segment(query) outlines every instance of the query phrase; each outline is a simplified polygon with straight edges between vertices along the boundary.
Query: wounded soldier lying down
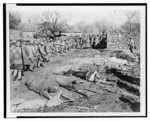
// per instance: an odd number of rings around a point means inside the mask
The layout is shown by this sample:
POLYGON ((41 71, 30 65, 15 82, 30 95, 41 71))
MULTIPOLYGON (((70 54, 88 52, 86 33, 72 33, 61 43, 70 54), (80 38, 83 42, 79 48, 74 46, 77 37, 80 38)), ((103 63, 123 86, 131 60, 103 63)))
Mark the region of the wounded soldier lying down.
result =
POLYGON ((68 76, 72 75, 77 77, 81 77, 79 78, 84 79, 91 82, 98 83, 100 82, 109 83, 105 81, 107 80, 101 80, 100 78, 100 74, 96 71, 84 71, 76 70, 78 71, 71 70, 66 71, 68 72, 63 72, 64 75, 68 76))

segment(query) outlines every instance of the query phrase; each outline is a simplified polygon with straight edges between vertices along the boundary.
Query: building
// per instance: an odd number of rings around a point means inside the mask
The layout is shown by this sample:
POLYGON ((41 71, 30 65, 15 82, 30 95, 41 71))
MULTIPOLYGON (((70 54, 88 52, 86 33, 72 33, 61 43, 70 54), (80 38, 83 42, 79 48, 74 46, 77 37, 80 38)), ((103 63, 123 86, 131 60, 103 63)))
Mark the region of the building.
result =
POLYGON ((25 38, 33 39, 35 34, 37 30, 37 25, 35 24, 22 24, 21 27, 22 33, 22 37, 25 38))

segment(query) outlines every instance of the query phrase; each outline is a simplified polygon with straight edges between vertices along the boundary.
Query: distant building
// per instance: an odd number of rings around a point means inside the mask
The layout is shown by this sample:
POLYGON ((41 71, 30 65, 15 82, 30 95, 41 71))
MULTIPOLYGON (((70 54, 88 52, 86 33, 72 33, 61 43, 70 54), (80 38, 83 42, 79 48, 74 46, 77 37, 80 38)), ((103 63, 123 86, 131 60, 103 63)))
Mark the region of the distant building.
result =
POLYGON ((33 39, 35 34, 37 30, 37 25, 35 24, 22 24, 21 27, 22 33, 22 37, 25 38, 33 39))
POLYGON ((83 34, 80 32, 63 32, 65 33, 61 33, 67 36, 75 36, 76 35, 81 36, 83 34))

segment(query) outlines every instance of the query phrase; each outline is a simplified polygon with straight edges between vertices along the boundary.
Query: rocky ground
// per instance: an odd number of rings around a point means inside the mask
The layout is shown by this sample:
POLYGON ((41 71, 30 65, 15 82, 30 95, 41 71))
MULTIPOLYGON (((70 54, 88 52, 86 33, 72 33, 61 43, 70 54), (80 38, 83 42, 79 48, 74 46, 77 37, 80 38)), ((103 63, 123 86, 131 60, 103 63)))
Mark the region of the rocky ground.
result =
MULTIPOLYGON (((110 58, 111 50, 100 51, 91 49, 79 49, 75 50, 72 50, 62 55, 58 55, 51 60, 50 62, 45 64, 45 66, 34 70, 34 72, 25 72, 23 78, 21 82, 17 81, 11 81, 11 87, 10 92, 11 98, 11 110, 14 112, 136 112, 140 111, 140 83, 140 69, 139 64, 133 65, 130 69, 126 71, 122 71, 115 69, 111 68, 106 70, 103 66, 106 60, 110 58), (18 106, 22 103, 35 100, 37 102, 41 102, 37 100, 42 100, 41 105, 43 100, 47 100, 42 96, 27 88, 23 83, 28 79, 34 77, 46 79, 53 82, 54 80, 64 78, 64 76, 58 73, 71 69, 90 70, 95 70, 98 68, 102 68, 101 75, 101 79, 105 79, 106 81, 112 83, 110 84, 103 83, 99 84, 95 84, 79 78, 75 77, 69 77, 69 79, 73 79, 82 82, 74 85, 76 89, 80 90, 83 93, 87 95, 85 96, 73 91, 62 87, 62 93, 74 101, 75 102, 69 102, 63 103, 57 106, 48 107, 44 105, 39 107, 33 106, 32 105, 27 107, 20 108, 16 111, 16 105, 18 106)), ((64 101, 63 97, 61 97, 64 101)))

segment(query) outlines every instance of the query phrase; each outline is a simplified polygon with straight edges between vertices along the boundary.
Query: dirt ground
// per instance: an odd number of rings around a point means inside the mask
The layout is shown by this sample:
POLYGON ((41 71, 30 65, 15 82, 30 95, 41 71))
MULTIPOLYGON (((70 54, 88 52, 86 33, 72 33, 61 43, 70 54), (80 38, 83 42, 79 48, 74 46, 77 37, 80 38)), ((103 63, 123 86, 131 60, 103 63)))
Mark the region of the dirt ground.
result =
MULTIPOLYGON (((140 97, 140 93, 138 93, 140 85, 140 70, 136 68, 132 68, 132 72, 131 70, 130 73, 122 74, 122 72, 115 72, 114 74, 114 70, 107 70, 107 72, 101 73, 101 78, 106 79, 107 81, 112 83, 113 84, 108 84, 102 83, 99 85, 94 84, 85 80, 76 77, 72 77, 83 82, 79 85, 75 85, 77 89, 78 88, 84 92, 89 97, 85 97, 76 93, 71 91, 64 88, 62 89, 64 94, 71 98, 75 100, 75 102, 72 102, 64 103, 58 106, 52 107, 43 107, 36 109, 24 109, 18 112, 135 112, 140 111, 140 104, 138 103, 130 102, 122 97, 122 94, 128 94, 132 97, 136 96, 140 97), (128 87, 125 86, 128 85, 135 87, 134 90, 128 87)), ((109 58, 110 53, 112 50, 101 51, 90 49, 75 49, 77 50, 72 50, 62 55, 58 55, 53 58, 52 58, 50 62, 45 64, 44 67, 34 69, 34 72, 25 72, 23 77, 22 82, 14 81, 11 80, 10 95, 11 93, 11 103, 17 99, 21 99, 26 101, 36 99, 45 99, 45 98, 34 92, 29 90, 23 83, 26 79, 36 75, 41 76, 44 78, 48 78, 51 81, 58 77, 60 78, 63 75, 58 75, 54 73, 61 73, 62 71, 66 71, 70 69, 74 69, 73 70, 81 68, 83 69, 88 65, 96 64, 97 65, 103 66, 105 60, 109 58)))

